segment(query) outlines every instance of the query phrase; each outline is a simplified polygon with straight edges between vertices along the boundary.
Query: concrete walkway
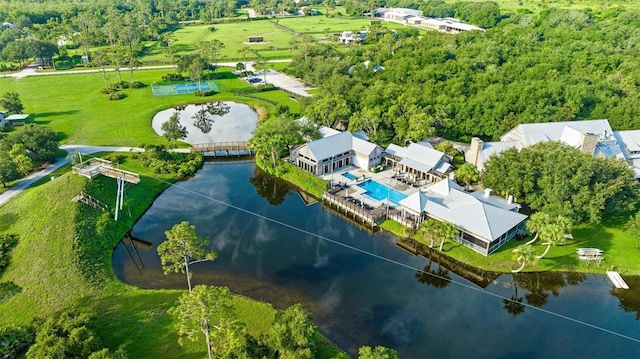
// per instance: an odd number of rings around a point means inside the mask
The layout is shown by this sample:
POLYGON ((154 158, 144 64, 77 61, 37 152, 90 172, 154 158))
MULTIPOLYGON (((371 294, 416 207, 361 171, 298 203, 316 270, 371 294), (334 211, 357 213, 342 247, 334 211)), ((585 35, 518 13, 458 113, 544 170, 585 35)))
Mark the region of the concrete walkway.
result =
MULTIPOLYGON (((0 195, 0 206, 1 206, 41 179, 49 176, 51 173, 70 162, 68 158, 63 158, 46 168, 38 172, 32 174, 20 180, 6 191, 0 195)), ((83 154, 92 154, 98 152, 128 152, 132 151, 139 152, 144 151, 140 148, 124 147, 102 146, 65 145, 61 145, 59 149, 64 149, 69 154, 78 151, 83 154)))

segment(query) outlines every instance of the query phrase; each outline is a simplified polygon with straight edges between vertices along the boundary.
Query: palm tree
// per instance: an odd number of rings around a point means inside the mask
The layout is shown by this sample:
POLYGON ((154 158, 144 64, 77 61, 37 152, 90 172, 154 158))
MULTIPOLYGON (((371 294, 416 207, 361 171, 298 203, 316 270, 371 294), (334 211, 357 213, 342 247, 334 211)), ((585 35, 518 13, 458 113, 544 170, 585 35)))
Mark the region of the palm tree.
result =
POLYGON ((249 46, 245 46, 241 48, 236 51, 243 56, 244 64, 244 68, 245 72, 248 68, 247 65, 247 54, 251 52, 252 50, 249 46))
POLYGON ((572 224, 570 220, 567 218, 559 215, 554 219, 554 223, 550 223, 546 228, 546 229, 540 237, 546 241, 547 247, 543 254, 537 257, 539 259, 543 258, 548 252, 551 246, 560 245, 564 243, 565 235, 571 231, 572 224))
POLYGON ((469 163, 465 163, 458 168, 455 172, 458 179, 466 183, 466 189, 468 190, 471 182, 477 182, 480 178, 480 174, 477 168, 473 164, 469 163))
POLYGON ((519 296, 518 291, 518 285, 515 274, 512 274, 514 291, 514 295, 510 299, 504 298, 503 301, 504 304, 503 308, 510 314, 515 317, 516 316, 523 313, 525 311, 525 307, 522 303, 523 301, 523 297, 519 296))
POLYGON ((459 232, 456 227, 452 224, 448 222, 440 222, 440 227, 438 232, 437 233, 441 241, 440 244, 439 251, 442 251, 444 243, 448 240, 451 240, 456 237, 459 233, 459 232))
POLYGON ((513 273, 517 273, 521 271, 527 264, 533 265, 537 264, 539 259, 536 255, 535 250, 532 245, 526 244, 513 249, 514 259, 522 266, 516 270, 512 270, 513 273))
POLYGON ((550 217, 548 213, 539 211, 535 213, 530 216, 526 223, 526 226, 529 231, 535 233, 534 238, 530 241, 525 244, 529 245, 533 244, 539 237, 540 233, 544 231, 546 226, 550 221, 550 217))
POLYGON ((426 242, 426 240, 430 240, 430 248, 433 248, 435 238, 435 234, 439 222, 436 220, 432 218, 428 218, 427 220, 423 221, 420 225, 420 231, 422 234, 426 242))

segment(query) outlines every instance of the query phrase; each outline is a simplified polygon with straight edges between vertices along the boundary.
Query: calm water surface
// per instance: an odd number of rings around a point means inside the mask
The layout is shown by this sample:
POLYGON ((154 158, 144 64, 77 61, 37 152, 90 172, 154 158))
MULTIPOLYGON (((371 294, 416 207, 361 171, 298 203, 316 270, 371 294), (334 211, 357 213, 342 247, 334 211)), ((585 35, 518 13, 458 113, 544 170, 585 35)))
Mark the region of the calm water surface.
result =
MULTIPOLYGON (((258 116, 248 105, 234 102, 224 102, 229 108, 229 112, 223 116, 217 116, 207 115, 215 121, 211 131, 205 134, 199 129, 193 125, 194 121, 192 117, 196 112, 202 108, 202 105, 187 105, 179 114, 179 121, 182 126, 185 126, 188 132, 187 136, 183 141, 190 144, 235 141, 247 141, 252 137, 252 133, 256 127, 258 116)), ((174 113, 175 109, 171 108, 159 112, 153 117, 152 126, 155 132, 160 135, 164 134, 161 127, 174 113)))
POLYGON ((164 232, 180 221, 187 220, 196 225, 198 232, 211 238, 211 246, 220 253, 214 262, 193 265, 194 282, 227 286, 234 292, 271 303, 282 308, 299 301, 312 312, 321 331, 342 348, 355 355, 361 345, 383 345, 397 349, 402 358, 640 358, 640 279, 628 278, 632 291, 615 290, 604 276, 559 273, 491 276, 458 270, 464 277, 453 273, 453 264, 435 257, 411 256, 394 244, 394 238, 386 234, 371 236, 317 204, 307 205, 292 187, 261 172, 251 163, 239 164, 208 164, 194 177, 166 190, 133 228, 133 236, 153 243, 151 249, 138 245, 136 251, 126 239, 114 250, 113 261, 115 272, 125 282, 145 288, 186 288, 186 279, 182 274, 163 275, 155 246, 165 240, 164 232), (219 203, 225 202, 358 249, 384 257, 387 261, 269 221, 219 203), (636 339, 630 340, 572 321, 548 314, 546 310, 636 339), (420 273, 415 269, 423 269, 463 284, 459 285, 420 273), (500 297, 511 298, 544 310, 506 301, 500 297))

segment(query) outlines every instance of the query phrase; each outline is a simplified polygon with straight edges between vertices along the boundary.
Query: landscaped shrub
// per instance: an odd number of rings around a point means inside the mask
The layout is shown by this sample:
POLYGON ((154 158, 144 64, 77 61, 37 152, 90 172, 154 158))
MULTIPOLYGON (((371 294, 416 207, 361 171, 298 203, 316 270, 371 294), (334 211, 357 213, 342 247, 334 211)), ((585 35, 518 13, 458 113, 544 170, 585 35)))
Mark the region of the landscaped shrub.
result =
POLYGON ((102 157, 106 160, 110 161, 114 163, 121 163, 122 161, 125 157, 123 154, 116 153, 112 153, 102 157))
POLYGON ((161 77, 163 81, 168 82, 177 81, 181 81, 185 80, 185 77, 180 74, 174 73, 170 73, 165 75, 164 75, 161 77))
POLYGON ((266 83, 256 86, 256 89, 260 92, 264 92, 268 91, 277 90, 277 87, 274 85, 269 83, 266 83))
POLYGON ((218 93, 218 92, 214 90, 204 91, 199 91, 199 90, 194 92, 194 95, 198 97, 206 97, 214 95, 218 93))
POLYGON ((108 99, 112 101, 119 100, 125 98, 126 96, 124 93, 120 92, 114 92, 110 94, 109 93, 108 99))
POLYGON ((0 359, 9 359, 18 358, 20 353, 34 343, 35 339, 35 332, 34 328, 26 327, 6 327, 4 328, 0 328, 0 359))
POLYGON ((175 173, 184 176, 195 173, 202 164, 205 157, 198 153, 184 153, 168 152, 163 145, 142 145, 145 151, 141 153, 136 153, 133 157, 140 160, 143 166, 150 168, 156 173, 165 174, 175 173))
POLYGON ((144 83, 137 81, 133 82, 127 82, 129 88, 135 89, 140 88, 142 88, 146 86, 144 83))

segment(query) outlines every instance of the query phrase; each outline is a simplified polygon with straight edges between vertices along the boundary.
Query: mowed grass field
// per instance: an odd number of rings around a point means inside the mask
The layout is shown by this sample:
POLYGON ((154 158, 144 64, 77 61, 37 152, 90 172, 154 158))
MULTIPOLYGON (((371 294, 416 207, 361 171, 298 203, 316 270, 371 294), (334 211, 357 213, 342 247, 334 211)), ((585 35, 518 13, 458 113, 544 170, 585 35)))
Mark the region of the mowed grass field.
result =
MULTIPOLYGON (((295 36, 292 32, 276 25, 275 21, 261 20, 209 25, 186 26, 174 32, 174 42, 170 47, 179 54, 192 53, 198 51, 198 44, 203 41, 209 41, 217 39, 223 42, 225 46, 221 53, 220 61, 235 61, 244 57, 238 51, 245 46, 257 51, 261 56, 275 58, 293 56, 289 44, 290 40, 295 36), (248 36, 263 36, 266 43, 247 44, 248 36), (209 30, 214 27, 214 31, 209 30)), ((291 17, 277 20, 279 24, 299 33, 309 33, 315 38, 319 40, 326 38, 325 32, 330 33, 336 33, 349 30, 364 30, 368 28, 369 19, 336 17, 332 18, 319 15, 303 17, 291 17)), ((165 54, 168 48, 157 41, 145 43, 146 49, 144 56, 140 59, 144 63, 162 63, 170 61, 165 54)), ((384 27, 397 29, 404 27, 398 24, 383 22, 384 27)), ((246 58, 251 59, 257 58, 255 53, 249 53, 246 58)))
MULTIPOLYGON (((262 101, 235 96, 232 94, 253 87, 229 73, 230 69, 220 69, 228 78, 216 80, 224 92, 208 97, 197 97, 191 94, 157 97, 152 96, 150 85, 154 82, 161 82, 161 76, 172 70, 134 71, 134 78, 149 86, 138 89, 128 89, 123 91, 127 97, 117 101, 111 101, 99 91, 104 87, 102 75, 98 73, 27 77, 18 80, 11 78, 0 78, 0 88, 5 92, 18 92, 25 107, 24 112, 32 114, 31 121, 51 128, 59 133, 62 144, 79 144, 129 146, 138 146, 142 144, 170 144, 165 139, 154 132, 151 126, 152 118, 158 111, 182 104, 215 101, 234 101, 273 110, 272 105, 262 101)), ((116 81, 116 74, 110 73, 110 81, 116 81)), ((130 79, 128 73, 122 73, 124 81, 130 79)), ((286 101, 292 106, 298 105, 286 97, 286 101)), ((265 97, 276 96, 282 91, 277 91, 265 97)))

